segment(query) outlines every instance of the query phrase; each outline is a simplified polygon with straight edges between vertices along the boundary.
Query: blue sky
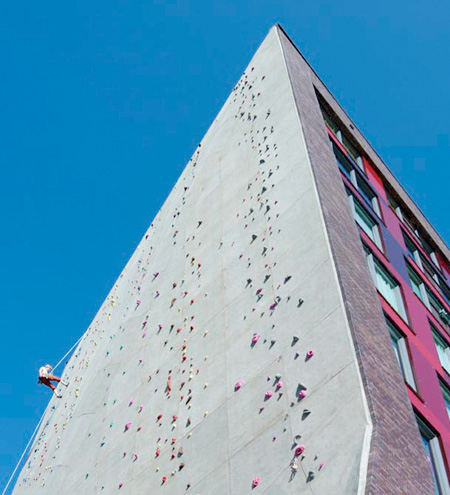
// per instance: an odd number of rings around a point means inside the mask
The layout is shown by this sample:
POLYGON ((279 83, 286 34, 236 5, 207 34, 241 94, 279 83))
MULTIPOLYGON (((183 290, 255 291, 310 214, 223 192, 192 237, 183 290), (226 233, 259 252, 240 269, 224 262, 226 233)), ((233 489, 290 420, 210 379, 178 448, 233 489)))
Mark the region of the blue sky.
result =
POLYGON ((450 10, 444 0, 418 1, 337 2, 204 0, 140 1, 114 0, 90 2, 49 0, 45 2, 2 2, 0 9, 0 44, 2 48, 0 161, 3 170, 0 185, 1 224, 0 237, 2 283, 0 289, 2 328, 0 395, 0 489, 4 486, 50 397, 48 391, 36 386, 36 369, 44 362, 56 363, 86 329, 125 264, 249 60, 273 24, 279 21, 350 115, 360 127, 446 241, 450 243, 450 224, 447 213, 450 172, 450 65, 450 10))

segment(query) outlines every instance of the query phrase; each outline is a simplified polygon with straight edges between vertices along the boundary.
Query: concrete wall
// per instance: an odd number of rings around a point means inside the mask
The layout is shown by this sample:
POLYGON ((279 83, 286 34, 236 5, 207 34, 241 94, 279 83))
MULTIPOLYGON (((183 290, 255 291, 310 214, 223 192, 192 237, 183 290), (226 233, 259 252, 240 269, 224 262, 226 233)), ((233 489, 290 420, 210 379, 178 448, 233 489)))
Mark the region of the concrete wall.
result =
POLYGON ((63 374, 70 383, 60 400, 54 399, 14 491, 15 495, 44 493, 53 495, 170 493, 217 494, 321 494, 350 495, 364 492, 371 424, 362 383, 302 131, 280 43, 279 32, 275 27, 268 35, 228 99, 108 297, 63 374), (296 474, 291 468, 296 442, 305 446, 296 474), (252 489, 252 481, 259 476, 259 487, 252 489), (256 332, 261 338, 252 346, 252 337, 256 332), (301 389, 307 390, 306 398, 298 398, 301 389), (314 356, 307 360, 307 351, 315 350, 314 356), (235 384, 241 379, 242 387, 235 392, 235 384))

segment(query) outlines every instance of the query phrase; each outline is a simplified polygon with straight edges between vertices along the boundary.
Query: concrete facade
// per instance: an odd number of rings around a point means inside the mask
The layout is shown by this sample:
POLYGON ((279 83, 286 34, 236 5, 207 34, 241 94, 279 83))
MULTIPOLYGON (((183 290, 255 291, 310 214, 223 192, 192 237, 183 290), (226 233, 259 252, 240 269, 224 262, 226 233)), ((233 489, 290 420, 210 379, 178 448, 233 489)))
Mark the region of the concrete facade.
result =
POLYGON ((54 398, 14 490, 14 494, 78 495, 80 491, 92 494, 191 493, 196 495, 267 494, 433 494, 432 484, 404 386, 387 334, 373 334, 383 318, 358 238, 314 92, 314 75, 278 25, 268 34, 197 149, 174 188, 111 291, 65 369, 64 378, 70 382, 60 401, 54 398), (408 457, 415 452, 418 460, 411 469, 408 457), (382 393, 387 383, 391 394, 382 393))

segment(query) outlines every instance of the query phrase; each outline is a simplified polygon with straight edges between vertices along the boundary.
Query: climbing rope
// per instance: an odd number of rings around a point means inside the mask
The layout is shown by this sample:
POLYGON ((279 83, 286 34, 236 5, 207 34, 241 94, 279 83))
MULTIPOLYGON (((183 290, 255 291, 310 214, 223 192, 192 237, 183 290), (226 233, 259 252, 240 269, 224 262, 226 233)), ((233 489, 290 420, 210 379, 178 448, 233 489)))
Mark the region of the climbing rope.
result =
MULTIPOLYGON (((49 407, 50 403, 46 407, 42 415, 25 448, 20 458, 15 467, 13 472, 6 485, 1 495, 5 495, 8 488, 16 473, 18 469, 21 464, 24 457, 28 451, 30 445, 34 439, 37 432, 40 427, 49 407)), ((73 350, 79 343, 83 337, 82 335, 78 340, 69 350, 58 362, 51 370, 55 370, 73 350)))
POLYGON ((58 367, 64 360, 73 350, 79 343, 83 337, 83 336, 78 339, 78 340, 69 350, 59 361, 52 369, 52 371, 53 371, 58 368, 58 367))

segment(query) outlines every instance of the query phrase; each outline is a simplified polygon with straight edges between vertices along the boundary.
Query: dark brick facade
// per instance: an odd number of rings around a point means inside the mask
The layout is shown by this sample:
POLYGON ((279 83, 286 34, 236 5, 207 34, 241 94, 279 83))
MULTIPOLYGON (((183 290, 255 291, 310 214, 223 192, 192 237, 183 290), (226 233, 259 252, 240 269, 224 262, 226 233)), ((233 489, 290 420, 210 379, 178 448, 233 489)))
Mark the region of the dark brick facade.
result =
MULTIPOLYGON (((344 187, 329 141, 315 92, 315 86, 330 106, 350 128, 350 121, 279 25, 278 32, 309 155, 319 197, 348 317, 373 424, 366 488, 366 495, 434 495, 434 490, 427 458, 423 449, 417 425, 394 353, 377 294, 370 276, 355 223, 350 213, 344 187)), ((419 220, 423 220, 429 232, 434 232, 426 220, 359 132, 355 132, 355 138, 408 205, 419 220)), ((436 233, 436 244, 448 255, 448 250, 436 233)))

